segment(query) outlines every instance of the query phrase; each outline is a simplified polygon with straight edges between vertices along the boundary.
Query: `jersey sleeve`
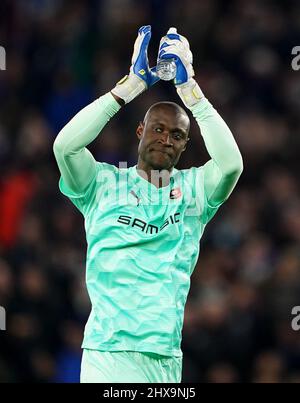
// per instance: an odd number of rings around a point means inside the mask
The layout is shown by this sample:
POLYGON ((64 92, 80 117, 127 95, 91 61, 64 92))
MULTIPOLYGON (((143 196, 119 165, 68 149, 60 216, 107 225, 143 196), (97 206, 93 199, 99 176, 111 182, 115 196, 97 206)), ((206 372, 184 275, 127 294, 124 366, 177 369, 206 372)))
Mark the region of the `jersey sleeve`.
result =
POLYGON ((57 164, 64 182, 64 186, 76 193, 81 195, 87 191, 96 175, 96 161, 91 153, 87 148, 90 143, 96 139, 99 134, 112 117, 119 111, 120 106, 114 98, 111 93, 107 93, 88 105, 77 113, 65 126, 60 132, 56 138, 53 145, 53 150, 57 164))
POLYGON ((214 206, 218 208, 231 194, 243 170, 243 160, 237 144, 231 131, 223 119, 206 98, 192 108, 193 115, 198 123, 206 148, 211 158, 203 167, 204 193, 207 199, 208 206, 214 206))
POLYGON ((218 210, 225 200, 220 202, 217 204, 211 204, 209 200, 209 195, 207 189, 205 185, 205 175, 209 174, 216 185, 220 182, 220 174, 218 170, 214 171, 211 170, 209 161, 205 165, 198 167, 193 167, 188 170, 188 174, 185 180, 187 188, 185 186, 185 192, 186 194, 190 193, 189 200, 189 214, 197 217, 202 224, 206 225, 214 216, 218 210))
POLYGON ((109 164, 97 162, 95 174, 85 191, 81 193, 77 193, 71 190, 67 185, 61 175, 59 182, 59 189, 61 193, 70 199, 70 200, 77 208, 83 215, 84 217, 88 215, 91 210, 97 206, 97 203, 101 203, 102 196, 105 189, 111 178, 114 178, 115 174, 115 167, 109 164))

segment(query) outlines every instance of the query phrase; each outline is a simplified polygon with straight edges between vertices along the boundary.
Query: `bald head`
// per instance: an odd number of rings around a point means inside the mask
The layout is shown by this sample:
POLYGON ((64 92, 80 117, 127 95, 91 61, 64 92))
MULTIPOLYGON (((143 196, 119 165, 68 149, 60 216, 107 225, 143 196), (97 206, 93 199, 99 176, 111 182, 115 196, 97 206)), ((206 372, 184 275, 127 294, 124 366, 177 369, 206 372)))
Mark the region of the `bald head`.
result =
POLYGON ((145 114, 143 122, 145 123, 149 118, 151 116, 157 112, 160 111, 164 112, 165 111, 169 113, 173 114, 175 119, 180 119, 186 121, 187 132, 189 132, 190 125, 190 121, 188 116, 185 110, 179 105, 173 102, 165 101, 161 101, 163 102, 158 102, 152 105, 145 114))
POLYGON ((189 137, 188 137, 190 125, 189 117, 182 107, 172 102, 158 102, 151 106, 144 117, 144 121, 140 123, 137 129, 137 135, 140 141, 138 150, 139 156, 139 166, 145 167, 149 170, 156 169, 161 170, 165 169, 170 170, 176 165, 182 153, 186 148, 189 137))

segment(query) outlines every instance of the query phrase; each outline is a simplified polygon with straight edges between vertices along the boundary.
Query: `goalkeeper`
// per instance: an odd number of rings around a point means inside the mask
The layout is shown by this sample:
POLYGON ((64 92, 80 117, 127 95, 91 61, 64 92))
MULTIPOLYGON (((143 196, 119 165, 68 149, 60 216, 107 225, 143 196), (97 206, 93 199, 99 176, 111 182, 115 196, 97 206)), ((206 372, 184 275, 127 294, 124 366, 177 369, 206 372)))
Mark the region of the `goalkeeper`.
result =
POLYGON ((242 158, 237 145, 229 128, 204 95, 193 77, 192 56, 187 39, 177 33, 175 28, 170 29, 160 43, 159 58, 174 58, 176 65, 176 75, 174 83, 178 94, 184 104, 191 112, 199 125, 210 159, 205 165, 179 171, 175 167, 187 145, 190 125, 189 119, 183 108, 173 102, 160 102, 151 106, 136 131, 139 142, 137 166, 121 169, 104 162, 97 162, 86 147, 94 140, 112 117, 125 105, 158 81, 155 70, 148 67, 147 50, 151 35, 151 26, 140 27, 135 44, 130 73, 111 90, 80 111, 59 133, 54 143, 54 152, 61 175, 59 185, 61 192, 69 198, 84 216, 87 242, 86 281, 92 308, 84 333, 81 373, 81 382, 136 382, 140 383, 157 382, 181 382, 182 367, 181 337, 185 305, 190 285, 190 278, 199 256, 199 242, 206 225, 233 190, 243 169, 242 158))

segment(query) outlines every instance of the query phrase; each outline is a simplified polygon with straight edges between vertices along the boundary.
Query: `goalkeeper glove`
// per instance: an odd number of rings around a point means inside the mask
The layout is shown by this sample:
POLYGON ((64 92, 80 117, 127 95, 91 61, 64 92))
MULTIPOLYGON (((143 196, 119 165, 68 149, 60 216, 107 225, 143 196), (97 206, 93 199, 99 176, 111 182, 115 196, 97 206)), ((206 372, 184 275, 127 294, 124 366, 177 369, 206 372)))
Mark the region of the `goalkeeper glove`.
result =
POLYGON ((134 48, 129 75, 127 75, 116 84, 115 88, 111 92, 115 95, 124 100, 125 103, 128 103, 137 96, 158 81, 159 79, 156 73, 156 66, 150 69, 149 67, 147 51, 151 36, 151 26, 143 26, 139 29, 137 38, 134 45, 134 48))
POLYGON ((193 60, 193 56, 187 39, 183 36, 177 33, 177 28, 170 28, 165 36, 161 39, 158 54, 158 59, 174 59, 176 66, 176 75, 174 79, 174 83, 178 94, 182 100, 186 107, 190 108, 201 100, 204 96, 197 82, 193 79, 194 71, 192 64, 193 60))

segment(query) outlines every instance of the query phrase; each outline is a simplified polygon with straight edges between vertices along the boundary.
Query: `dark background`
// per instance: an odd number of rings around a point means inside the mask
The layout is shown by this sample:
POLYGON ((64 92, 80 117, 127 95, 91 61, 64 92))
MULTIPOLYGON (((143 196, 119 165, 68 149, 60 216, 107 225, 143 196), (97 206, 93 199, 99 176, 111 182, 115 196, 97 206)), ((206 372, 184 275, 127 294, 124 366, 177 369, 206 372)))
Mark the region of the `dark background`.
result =
MULTIPOLYGON (((193 53, 196 78, 205 94, 222 115, 233 132, 244 158, 244 171, 234 192, 208 226, 201 243, 200 259, 192 277, 192 286, 186 308, 183 337, 184 365, 183 380, 191 382, 300 382, 300 333, 291 329, 292 307, 300 304, 300 203, 299 182, 300 72, 292 69, 292 48, 300 44, 300 1, 233 1, 191 0, 153 1, 117 0, 95 1, 37 0, 2 1, 0 5, 0 43, 7 51, 7 70, 0 73, 0 303, 7 310, 7 331, 0 331, 0 381, 17 382, 78 382, 82 333, 90 308, 84 283, 86 245, 82 216, 58 190, 59 173, 52 151, 52 144, 59 131, 78 110, 112 88, 128 71, 137 30, 142 25, 151 24, 153 33, 150 48, 150 62, 154 65, 160 37, 172 26, 189 39, 193 53)), ((130 166, 136 163, 137 141, 134 130, 148 108, 154 101, 169 100, 181 103, 172 85, 161 82, 121 110, 90 147, 97 160, 115 164, 126 160, 130 166)), ((183 155, 179 168, 203 165, 208 158, 198 127, 193 121, 188 150, 183 155)))

